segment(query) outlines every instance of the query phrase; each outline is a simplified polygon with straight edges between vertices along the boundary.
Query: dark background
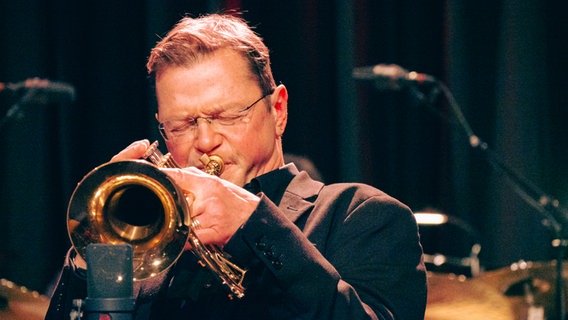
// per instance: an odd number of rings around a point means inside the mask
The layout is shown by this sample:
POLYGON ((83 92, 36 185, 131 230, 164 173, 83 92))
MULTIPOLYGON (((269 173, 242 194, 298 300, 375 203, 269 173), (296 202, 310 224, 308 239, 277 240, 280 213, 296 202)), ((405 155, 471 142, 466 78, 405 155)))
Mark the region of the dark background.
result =
MULTIPOLYGON (((359 181, 374 185, 403 201, 417 212, 429 206, 467 222, 482 245, 481 260, 485 270, 498 269, 518 260, 547 261, 553 259, 551 229, 542 224, 545 216, 521 198, 508 177, 491 165, 484 153, 471 149, 447 102, 440 93, 430 104, 417 99, 410 90, 379 92, 371 82, 352 80, 352 67, 391 63, 435 76, 448 86, 472 129, 508 167, 517 172, 563 204, 568 203, 568 144, 566 83, 568 31, 562 1, 525 0, 459 1, 442 0, 426 1, 396 0, 324 1, 319 0, 259 1, 101 1, 41 0, 17 1, 0 0, 0 82, 17 82, 34 77, 69 83, 77 90, 75 101, 51 95, 46 103, 24 104, 21 117, 10 119, 0 130, 0 276, 42 292, 60 267, 69 244, 66 228, 66 207, 73 190, 82 177, 136 139, 158 139, 154 115, 156 107, 146 78, 145 61, 153 44, 185 13, 193 15, 226 9, 241 9, 271 49, 274 77, 289 88, 289 124, 284 139, 285 151, 310 157, 328 182, 359 181)), ((0 92, 0 110, 3 114, 20 99, 21 93, 0 92)), ((429 88, 418 87, 428 94, 429 88)))

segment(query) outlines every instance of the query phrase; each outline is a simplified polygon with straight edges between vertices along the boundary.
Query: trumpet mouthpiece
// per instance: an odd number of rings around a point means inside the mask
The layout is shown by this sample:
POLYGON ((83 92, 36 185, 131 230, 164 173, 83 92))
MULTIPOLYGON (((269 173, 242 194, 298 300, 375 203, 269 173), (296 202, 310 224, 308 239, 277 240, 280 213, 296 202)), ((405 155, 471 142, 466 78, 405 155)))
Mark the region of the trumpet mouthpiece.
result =
POLYGON ((203 171, 208 174, 214 175, 216 176, 220 176, 224 168, 224 163, 221 157, 216 155, 211 155, 203 154, 200 159, 200 160, 204 165, 205 167, 203 171))

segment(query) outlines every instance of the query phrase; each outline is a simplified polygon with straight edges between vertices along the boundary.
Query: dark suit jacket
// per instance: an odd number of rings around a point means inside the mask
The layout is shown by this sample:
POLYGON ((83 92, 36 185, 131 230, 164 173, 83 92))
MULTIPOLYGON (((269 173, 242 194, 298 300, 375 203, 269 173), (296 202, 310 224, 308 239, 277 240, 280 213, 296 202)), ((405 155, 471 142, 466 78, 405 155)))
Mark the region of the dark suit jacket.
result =
MULTIPOLYGON (((170 286, 147 303, 140 301, 137 319, 375 319, 423 319, 426 302, 426 278, 416 222, 409 208, 390 196, 368 185, 349 183, 326 185, 313 180, 304 172, 298 172, 294 165, 277 170, 291 179, 284 191, 266 184, 267 179, 259 178, 261 189, 261 203, 247 222, 241 227, 224 248, 231 256, 231 261, 248 270, 245 279, 246 293, 243 299, 229 299, 225 288, 209 270, 198 266, 193 255, 185 252, 171 272, 170 286)), ((56 302, 52 301, 52 309, 56 309, 56 302)))

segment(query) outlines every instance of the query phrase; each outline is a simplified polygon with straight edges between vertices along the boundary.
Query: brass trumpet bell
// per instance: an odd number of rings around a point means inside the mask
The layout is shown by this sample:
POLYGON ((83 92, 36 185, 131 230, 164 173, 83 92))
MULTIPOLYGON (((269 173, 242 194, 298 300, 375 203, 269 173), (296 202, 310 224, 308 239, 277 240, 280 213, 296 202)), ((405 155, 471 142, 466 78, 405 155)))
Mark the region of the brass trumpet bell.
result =
POLYGON ((129 244, 133 246, 133 272, 135 280, 144 280, 155 276, 167 269, 178 259, 182 252, 191 230, 188 204, 182 191, 169 177, 147 161, 135 160, 107 163, 96 168, 83 178, 73 193, 68 210, 68 230, 71 241, 78 254, 85 258, 87 245, 92 243, 129 244))

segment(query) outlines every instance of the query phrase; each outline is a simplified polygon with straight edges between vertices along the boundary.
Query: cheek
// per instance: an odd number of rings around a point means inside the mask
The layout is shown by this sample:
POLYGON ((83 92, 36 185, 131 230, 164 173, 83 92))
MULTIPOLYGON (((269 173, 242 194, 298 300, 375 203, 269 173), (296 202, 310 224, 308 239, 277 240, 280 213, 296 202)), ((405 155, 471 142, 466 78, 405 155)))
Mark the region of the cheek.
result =
POLYGON ((239 137, 238 142, 242 150, 247 150, 248 153, 254 154, 258 154, 262 156, 274 146, 275 140, 275 129, 274 124, 272 119, 268 117, 264 117, 262 122, 257 123, 257 125, 245 131, 245 133, 239 137))

